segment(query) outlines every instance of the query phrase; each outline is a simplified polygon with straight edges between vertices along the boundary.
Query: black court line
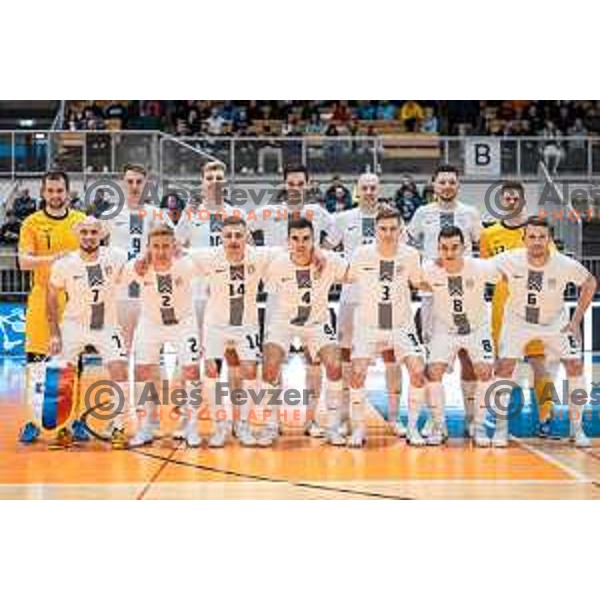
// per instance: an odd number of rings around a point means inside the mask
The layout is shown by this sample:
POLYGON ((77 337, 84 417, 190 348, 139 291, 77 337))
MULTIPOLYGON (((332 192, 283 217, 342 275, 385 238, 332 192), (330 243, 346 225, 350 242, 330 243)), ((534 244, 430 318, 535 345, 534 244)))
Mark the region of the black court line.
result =
MULTIPOLYGON (((136 499, 142 499, 150 487, 164 470, 168 464, 172 464, 204 471, 212 472, 239 478, 272 483, 281 483, 290 485, 295 487, 326 491, 359 496, 393 500, 415 500, 411 497, 387 494, 316 484, 305 482, 300 482, 284 479, 245 473, 180 460, 172 458, 181 446, 181 441, 166 458, 137 448, 126 449, 125 451, 164 462, 140 493, 136 499)), ((90 434, 99 441, 110 444, 110 440, 99 434, 88 425, 86 419, 98 407, 93 407, 81 415, 81 419, 90 434)))
MULTIPOLYGON (((136 500, 142 500, 152 485, 158 478, 168 465, 169 464, 166 460, 160 466, 141 491, 136 497, 136 500)), ((181 442, 178 442, 175 448, 174 447, 167 458, 171 459, 181 446, 181 442)))

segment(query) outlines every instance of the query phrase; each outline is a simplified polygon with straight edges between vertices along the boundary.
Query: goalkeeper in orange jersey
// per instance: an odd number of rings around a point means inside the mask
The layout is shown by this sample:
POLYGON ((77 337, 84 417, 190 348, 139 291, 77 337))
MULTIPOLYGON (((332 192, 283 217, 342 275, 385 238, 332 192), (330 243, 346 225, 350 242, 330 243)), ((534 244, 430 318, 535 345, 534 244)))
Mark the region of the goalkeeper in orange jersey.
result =
MULTIPOLYGON (((500 200, 503 212, 507 215, 506 219, 500 220, 482 231, 480 239, 480 257, 489 258, 504 252, 524 247, 524 228, 528 217, 527 213, 524 186, 519 181, 508 181, 502 184, 500 200)), ((534 340, 526 346, 526 355, 533 372, 535 394, 538 402, 540 423, 538 432, 541 437, 549 436, 552 411, 552 402, 545 392, 552 380, 546 368, 544 348, 541 341, 534 340)), ((502 326, 504 307, 508 297, 508 287, 504 281, 500 281, 495 288, 492 301, 492 336, 497 352, 502 326)))

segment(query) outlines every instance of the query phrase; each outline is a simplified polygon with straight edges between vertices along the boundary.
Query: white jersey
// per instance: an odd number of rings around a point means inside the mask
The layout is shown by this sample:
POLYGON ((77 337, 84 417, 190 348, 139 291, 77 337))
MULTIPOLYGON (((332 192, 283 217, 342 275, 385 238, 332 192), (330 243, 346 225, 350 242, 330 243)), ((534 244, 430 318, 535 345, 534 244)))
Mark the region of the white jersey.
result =
POLYGON ((258 325, 257 291, 260 282, 264 277, 269 264, 279 252, 275 249, 263 248, 256 248, 249 246, 243 261, 239 263, 229 262, 222 247, 218 248, 195 250, 188 257, 196 273, 207 279, 209 287, 209 296, 204 321, 205 325, 234 326, 258 325))
POLYGON ((450 210, 444 209, 437 201, 418 208, 407 227, 408 234, 421 250, 424 258, 432 260, 438 257, 438 236, 441 229, 447 226, 455 226, 461 229, 465 239, 465 255, 472 254, 473 243, 478 243, 482 229, 480 213, 477 208, 457 201, 454 208, 450 210))
POLYGON ((272 261, 267 270, 266 279, 269 296, 269 313, 266 318, 269 322, 303 326, 321 325, 329 322, 328 307, 328 299, 330 288, 336 283, 340 283, 343 279, 347 269, 347 262, 331 251, 322 251, 325 258, 325 265, 321 272, 317 273, 315 265, 299 266, 292 262, 288 254, 282 255, 272 261))
POLYGON ((103 221, 104 224, 110 235, 109 246, 124 250, 127 254, 129 260, 136 258, 144 253, 147 247, 148 233, 158 225, 174 226, 169 216, 169 211, 152 205, 144 205, 131 210, 126 203, 120 212, 116 215, 103 221))
POLYGON ((501 273, 507 277, 509 294, 504 311, 504 323, 539 326, 552 331, 559 330, 569 322, 565 309, 564 295, 566 286, 571 282, 580 287, 590 275, 589 271, 578 262, 556 251, 552 251, 545 266, 540 268, 529 264, 526 248, 503 252, 492 259, 501 273))
POLYGON ((66 290, 67 300, 63 317, 63 321, 69 321, 77 323, 87 330, 103 330, 108 326, 114 326, 116 322, 116 308, 117 290, 121 272, 127 261, 126 253, 116 248, 100 247, 97 259, 93 261, 86 261, 82 259, 79 251, 73 252, 55 262, 51 268, 50 282, 53 286, 66 290))
POLYGON ((336 227, 340 234, 342 239, 344 255, 349 258, 358 247, 375 243, 376 223, 375 219, 376 213, 367 213, 359 207, 353 209, 337 213, 335 217, 336 227))
POLYGON ((463 268, 460 272, 450 274, 442 267, 433 262, 426 262, 423 267, 423 280, 431 287, 433 298, 433 334, 446 333, 454 335, 467 335, 483 327, 489 327, 489 307, 485 299, 485 288, 488 283, 495 284, 499 277, 499 273, 493 261, 484 260, 465 256, 463 268))
POLYGON ((140 277, 135 271, 133 260, 127 264, 124 276, 128 284, 136 283, 140 290, 141 306, 140 323, 138 327, 151 325, 164 326, 174 326, 192 319, 192 304, 190 282, 194 272, 193 266, 185 257, 173 262, 170 270, 163 272, 157 272, 150 266, 144 276, 140 277))
MULTIPOLYGON (((392 258, 385 258, 380 255, 376 245, 361 246, 350 259, 349 280, 357 283, 358 295, 358 304, 355 315, 355 323, 361 326, 386 330, 411 327, 414 325, 411 307, 411 293, 409 282, 416 286, 420 281, 420 256, 417 250, 405 244, 399 244, 396 255, 392 258)), ((360 331, 355 329, 354 336, 360 336, 360 331)))
POLYGON ((222 244, 221 234, 223 226, 223 221, 228 217, 238 217, 246 220, 246 215, 245 211, 227 204, 224 204, 217 208, 208 208, 202 205, 193 209, 189 208, 182 211, 181 216, 176 228, 176 235, 177 239, 182 245, 193 249, 198 248, 207 248, 219 246, 222 244))
POLYGON ((303 217, 312 222, 316 245, 320 242, 321 232, 325 232, 327 240, 334 246, 340 244, 341 238, 331 214, 317 204, 308 204, 300 208, 285 204, 269 205, 256 210, 252 216, 248 215, 248 226, 251 231, 263 231, 264 239, 264 246, 287 248, 288 240, 288 223, 293 218, 303 217))

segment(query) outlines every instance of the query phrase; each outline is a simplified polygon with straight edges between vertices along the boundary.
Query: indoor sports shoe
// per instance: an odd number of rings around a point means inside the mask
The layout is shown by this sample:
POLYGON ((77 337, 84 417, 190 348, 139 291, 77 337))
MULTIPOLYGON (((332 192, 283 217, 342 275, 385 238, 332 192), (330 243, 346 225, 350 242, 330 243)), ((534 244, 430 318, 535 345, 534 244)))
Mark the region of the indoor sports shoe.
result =
POLYGON ((113 450, 123 450, 127 449, 128 445, 128 440, 126 435, 123 430, 118 428, 114 428, 111 435, 111 446, 113 450))
POLYGON ((40 437, 41 432, 40 428, 32 422, 27 422, 22 428, 19 434, 19 442, 26 444, 30 444, 36 441, 40 437))
POLYGON ((316 420, 310 420, 305 423, 304 430, 304 435, 306 435, 315 438, 320 438, 324 437, 325 433, 323 429, 319 425, 316 420))
POLYGON ((195 428, 193 429, 189 429, 185 434, 184 439, 188 448, 196 448, 200 447, 202 443, 202 439, 195 428))
POLYGON ((580 424, 579 426, 574 428, 574 434, 571 439, 574 443, 576 448, 590 448, 592 445, 591 441, 584 432, 583 428, 580 424))
POLYGON ((406 437, 407 433, 407 428, 400 419, 399 420, 393 423, 392 424, 392 428, 393 432, 397 437, 402 438, 406 437))
POLYGON ((149 428, 140 428, 129 442, 129 447, 132 448, 140 447, 146 445, 152 444, 154 438, 152 432, 149 428))
POLYGON ((354 428, 347 442, 347 446, 350 448, 360 448, 364 446, 366 442, 365 430, 364 426, 359 426, 354 428))
POLYGON ((429 446, 437 446, 442 445, 445 441, 444 430, 443 425, 439 425, 435 424, 429 436, 426 439, 426 444, 429 446))
POLYGON ((78 419, 79 420, 74 420, 71 426, 72 435, 75 442, 87 442, 91 440, 91 437, 88 431, 86 426, 83 421, 78 419))
POLYGON ((347 438, 341 434, 338 427, 333 427, 328 429, 325 433, 325 439, 328 444, 334 446, 345 446, 347 443, 347 438))
POLYGON ((488 436, 484 426, 483 425, 479 426, 475 426, 472 439, 476 447, 481 448, 489 448, 491 445, 491 440, 488 436))
POLYGON ((257 445, 260 447, 270 447, 277 440, 279 436, 278 425, 273 423, 269 423, 264 426, 261 430, 257 438, 257 445))
POLYGON ((249 425, 247 421, 241 421, 243 422, 236 423, 234 427, 234 433, 238 440, 241 446, 246 447, 253 447, 257 445, 257 440, 251 430, 249 425))
POLYGON ((560 436, 552 432, 552 416, 538 423, 537 434, 539 438, 545 439, 560 440, 560 436))
POLYGON ((73 437, 71 433, 68 429, 63 427, 64 428, 59 429, 55 437, 49 444, 49 448, 58 450, 62 449, 66 449, 70 448, 73 444, 73 437))
MULTIPOLYGON (((406 440, 408 444, 413 446, 422 447, 426 445, 426 441, 419 431, 417 427, 413 428, 409 427, 407 432, 407 436, 406 440)), ((430 434, 434 432, 431 429, 430 434)))
POLYGON ((228 437, 229 429, 228 423, 222 420, 217 422, 215 430, 208 442, 208 446, 211 448, 222 448, 224 447, 228 437))
POLYGON ((420 433, 421 436, 426 438, 430 435, 433 430, 434 426, 434 422, 432 417, 428 417, 420 433))
POLYGON ((491 440, 491 446, 495 448, 504 448, 508 447, 508 436, 507 432, 500 432, 496 431, 493 436, 491 440))
POLYGON ((350 435, 351 431, 351 427, 349 419, 343 419, 341 423, 339 428, 339 432, 343 437, 347 437, 350 435))

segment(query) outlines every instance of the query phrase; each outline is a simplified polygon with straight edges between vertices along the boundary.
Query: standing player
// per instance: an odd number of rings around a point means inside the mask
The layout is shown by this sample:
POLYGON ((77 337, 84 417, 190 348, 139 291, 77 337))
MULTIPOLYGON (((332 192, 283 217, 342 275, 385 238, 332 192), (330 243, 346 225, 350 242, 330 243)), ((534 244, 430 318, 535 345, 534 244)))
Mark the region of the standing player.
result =
MULTIPOLYGON (((324 252, 325 264, 321 270, 315 263, 315 230, 311 220, 299 219, 289 223, 289 254, 282 255, 271 263, 266 275, 267 288, 270 296, 267 318, 266 341, 264 345, 263 378, 265 386, 281 387, 281 369, 291 343, 295 338, 299 338, 309 359, 319 371, 323 363, 326 373, 326 396, 328 415, 327 440, 333 445, 343 445, 345 440, 339 431, 339 413, 342 389, 340 353, 329 322, 328 305, 328 295, 332 285, 343 281, 347 268, 347 263, 333 252, 324 252)), ((270 446, 278 436, 277 411, 273 410, 272 418, 262 431, 258 441, 261 446, 270 446)), ((311 381, 307 376, 307 390, 311 391, 311 381)), ((316 405, 308 405, 309 412, 316 410, 316 405)))
MULTIPOLYGON (((79 239, 79 251, 71 253, 52 264, 48 290, 48 317, 51 334, 50 343, 50 353, 74 365, 88 344, 93 346, 105 362, 110 378, 120 387, 123 399, 129 396, 127 355, 123 340, 116 326, 116 306, 117 288, 122 269, 126 262, 126 254, 120 250, 99 246, 104 234, 100 221, 93 217, 87 217, 75 225, 79 239), (59 301, 66 295, 67 300, 62 321, 59 325, 59 301)), ((112 444, 114 449, 123 449, 126 445, 123 414, 115 416, 115 427, 112 433, 112 444)))
MULTIPOLYGON (((340 235, 335 223, 334 217, 318 204, 305 202, 308 192, 309 174, 308 170, 304 165, 298 164, 288 165, 284 170, 285 200, 282 204, 271 206, 271 215, 266 215, 264 210, 261 214, 263 219, 256 221, 249 221, 249 226, 258 240, 262 239, 264 246, 272 247, 287 248, 288 240, 288 221, 304 218, 312 222, 315 238, 315 242, 318 246, 323 238, 323 247, 330 249, 337 247, 341 240, 340 235)), ((313 364, 307 364, 307 389, 314 390, 315 396, 311 398, 311 408, 315 406, 315 411, 308 411, 315 415, 322 386, 321 367, 313 364)), ((318 437, 322 435, 322 430, 315 421, 307 424, 306 434, 318 437)), ((270 294, 266 303, 272 302, 270 294)), ((267 314, 270 309, 267 304, 267 314)))
POLYGON ((466 352, 473 364, 477 381, 474 408, 474 441, 477 446, 489 448, 490 440, 487 436, 484 424, 486 411, 484 394, 489 387, 493 372, 494 352, 492 347, 488 307, 484 297, 487 283, 495 283, 499 275, 493 262, 464 256, 464 237, 461 229, 455 226, 442 227, 439 236, 439 258, 423 265, 423 285, 433 296, 433 326, 427 366, 428 392, 434 423, 433 432, 428 436, 443 436, 444 398, 443 377, 449 365, 453 364, 459 350, 466 352))
MULTIPOLYGON (((217 448, 225 445, 231 426, 231 402, 226 403, 225 419, 216 419, 217 410, 216 391, 221 359, 226 359, 229 369, 235 369, 236 376, 230 378, 230 397, 234 390, 242 390, 242 385, 251 392, 250 396, 258 397, 257 376, 257 364, 260 353, 260 336, 258 324, 257 292, 260 281, 264 278, 269 263, 279 252, 274 249, 247 247, 248 234, 245 220, 236 216, 230 216, 224 220, 221 234, 222 246, 192 251, 189 257, 197 273, 209 283, 205 322, 205 374, 204 385, 216 430, 209 441, 209 447, 217 448)), ((248 417, 252 401, 247 395, 239 410, 239 419, 234 419, 234 431, 242 446, 256 446, 256 441, 248 423, 248 417)))
MULTIPOLYGON (((411 294, 410 285, 418 286, 421 282, 419 251, 401 242, 403 225, 399 212, 392 207, 382 207, 376 216, 376 244, 359 247, 352 256, 347 279, 358 286, 358 304, 354 314, 354 324, 351 383, 351 413, 352 433, 348 443, 350 447, 360 447, 366 442, 365 409, 365 384, 369 365, 376 356, 385 351, 393 351, 397 361, 402 361, 408 370, 410 381, 408 408, 408 442, 415 445, 424 445, 424 441, 417 428, 417 419, 423 405, 425 390, 425 367, 422 349, 418 342, 411 305, 411 294)), ((441 443, 433 434, 430 443, 441 443)))
MULTIPOLYGON (((194 273, 193 265, 185 259, 175 260, 176 246, 174 229, 167 224, 155 226, 147 235, 147 252, 146 256, 128 264, 124 274, 125 281, 129 284, 135 283, 140 290, 141 312, 134 339, 134 353, 136 362, 134 371, 136 406, 141 409, 140 426, 130 443, 132 447, 152 443, 154 437, 152 423, 154 405, 148 403, 146 382, 152 382, 156 390, 160 390, 160 353, 165 343, 173 344, 177 349, 182 366, 182 371, 187 398, 193 400, 199 378, 199 364, 200 350, 196 322, 192 304, 190 283, 194 273)), ((185 438, 189 447, 198 447, 201 442, 197 430, 198 404, 188 403, 188 419, 186 425, 185 438)))
MULTIPOLYGON (((42 178, 41 191, 44 207, 25 219, 21 228, 19 242, 19 265, 22 270, 33 270, 33 287, 28 297, 25 328, 28 378, 32 377, 29 365, 46 360, 49 352, 48 346, 50 335, 46 305, 49 275, 51 264, 67 253, 76 250, 78 246, 78 239, 73 227, 86 217, 83 213, 70 209, 69 180, 67 174, 60 171, 49 171, 42 178)), ((21 430, 19 440, 25 443, 33 442, 40 434, 39 428, 33 422, 29 422, 21 430)), ((81 422, 77 421, 73 424, 73 432, 76 440, 83 441, 89 438, 81 422)), ((59 312, 63 310, 65 299, 63 294, 59 299, 59 312)))
MULTIPOLYGON (((357 188, 359 207, 339 213, 336 218, 337 228, 341 235, 344 255, 347 259, 361 246, 375 243, 375 221, 379 205, 380 183, 377 175, 365 172, 358 180, 357 188)), ((354 313, 358 299, 356 285, 347 284, 342 287, 337 324, 338 339, 341 348, 344 378, 344 394, 342 422, 347 424, 349 396, 349 383, 351 368, 351 350, 352 346, 354 313)), ((406 435, 406 430, 398 414, 399 400, 401 392, 401 366, 394 358, 393 350, 386 350, 382 354, 385 365, 386 383, 388 394, 388 421, 392 426, 396 435, 402 437, 406 435)))
MULTIPOLYGON (((458 200, 459 186, 458 170, 454 165, 442 164, 436 168, 433 175, 434 201, 417 209, 407 228, 410 238, 415 245, 421 249, 423 258, 429 260, 437 259, 438 247, 438 236, 441 229, 446 226, 456 226, 461 229, 465 242, 465 255, 471 255, 475 244, 479 242, 481 230, 481 218, 479 212, 475 207, 464 204, 458 200)), ((465 435, 470 435, 472 428, 468 426, 473 421, 475 389, 477 385, 473 367, 465 352, 461 350, 459 357, 461 364, 461 384, 467 424, 465 435)), ((425 342, 429 342, 432 324, 432 306, 430 297, 424 294, 420 313, 422 337, 425 342)), ((424 429, 424 435, 428 434, 432 424, 429 420, 424 429)))
MULTIPOLYGON (((524 231, 527 220, 527 213, 524 187, 520 182, 508 181, 501 186, 501 203, 509 218, 497 222, 482 231, 480 242, 480 257, 485 258, 491 258, 503 252, 524 247, 524 231)), ((538 432, 541 437, 547 437, 550 432, 552 405, 550 401, 544 402, 544 390, 548 389, 548 385, 552 380, 546 368, 543 346, 539 340, 534 340, 525 349, 527 360, 532 369, 536 396, 539 406, 539 419, 540 423, 538 432)), ((492 337, 497 351, 501 332, 503 312, 508 296, 508 291, 505 281, 501 279, 495 287, 492 302, 492 337)))
MULTIPOLYGON (((587 390, 581 355, 580 328, 583 317, 593 298, 597 286, 596 279, 578 262, 552 249, 552 237, 548 221, 534 217, 529 219, 524 230, 525 248, 499 254, 494 260, 508 286, 508 299, 505 305, 496 376, 501 379, 510 379, 513 375, 517 360, 524 356, 527 345, 535 339, 542 342, 547 354, 560 359, 565 368, 568 380, 569 398, 568 404, 571 423, 571 435, 577 447, 587 447, 591 445, 582 428, 582 415, 584 407, 580 401, 574 402, 573 390, 587 390), (565 289, 569 282, 581 287, 579 300, 572 318, 568 320, 564 298, 565 289)), ((497 446, 506 446, 508 442, 508 423, 506 419, 498 419, 494 438, 497 446)), ((510 392, 500 391, 493 406, 506 408, 510 399, 510 392)))

